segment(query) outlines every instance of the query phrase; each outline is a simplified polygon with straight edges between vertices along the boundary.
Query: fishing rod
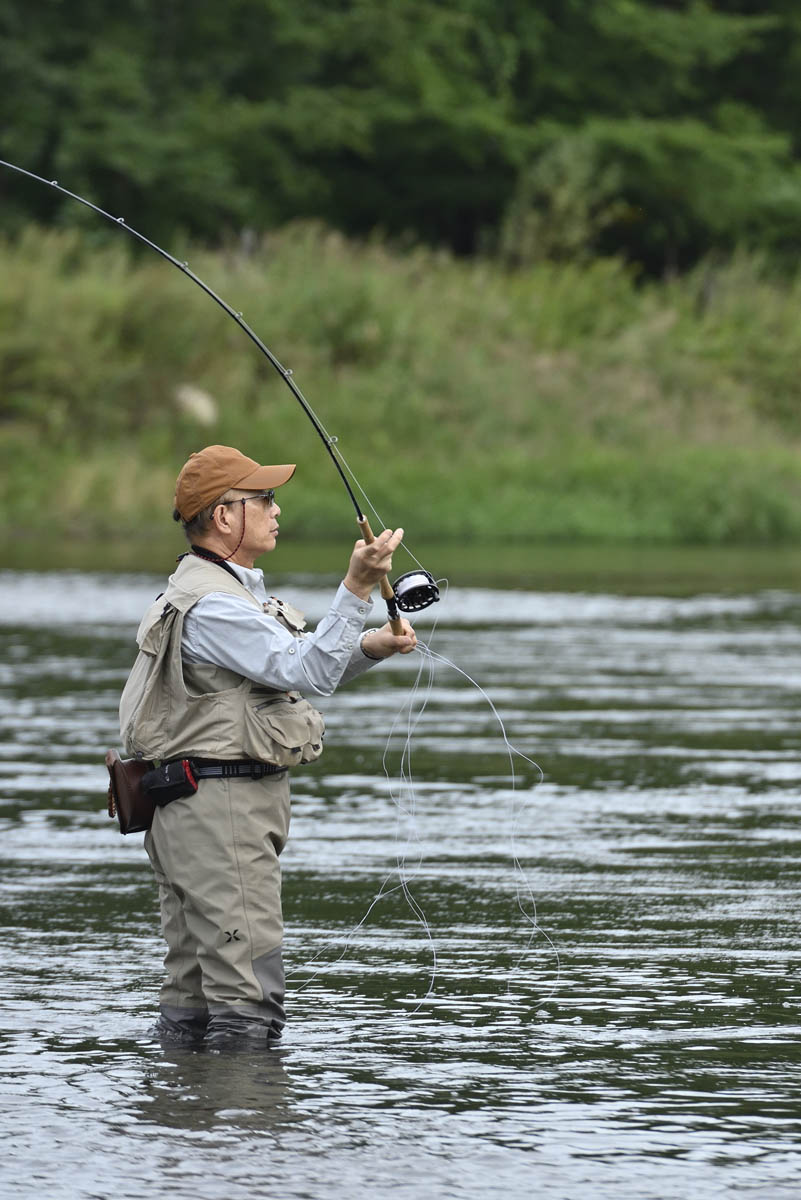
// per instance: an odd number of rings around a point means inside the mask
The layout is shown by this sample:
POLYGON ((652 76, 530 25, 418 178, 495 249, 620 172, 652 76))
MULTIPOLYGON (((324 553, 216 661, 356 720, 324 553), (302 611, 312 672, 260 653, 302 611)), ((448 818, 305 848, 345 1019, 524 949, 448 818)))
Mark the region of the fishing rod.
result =
MULTIPOLYGON (((190 269, 188 262, 178 259, 127 223, 124 217, 115 217, 92 202, 62 186, 57 180, 50 180, 8 161, 0 159, 1 166, 51 188, 81 204, 126 232, 178 269, 193 282, 238 325, 267 359, 286 384, 317 432, 345 488, 356 513, 356 519, 364 541, 369 544, 376 539, 334 450, 337 439, 328 435, 293 378, 293 369, 284 367, 275 355, 243 318, 242 312, 236 310, 190 269)), ((394 586, 385 575, 380 582, 380 592, 386 603, 390 626, 394 635, 402 634, 402 625, 398 610, 406 612, 419 611, 439 600, 439 588, 431 575, 422 566, 396 579, 394 586)))

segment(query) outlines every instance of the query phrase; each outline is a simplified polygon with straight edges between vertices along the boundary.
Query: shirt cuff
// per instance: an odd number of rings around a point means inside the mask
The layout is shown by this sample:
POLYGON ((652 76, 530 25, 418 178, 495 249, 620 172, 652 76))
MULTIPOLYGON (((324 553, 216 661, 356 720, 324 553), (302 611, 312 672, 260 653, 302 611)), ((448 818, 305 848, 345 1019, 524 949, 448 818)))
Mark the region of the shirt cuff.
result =
POLYGON ((364 643, 365 638, 373 631, 368 629, 361 634, 359 640, 359 646, 364 657, 374 662, 383 661, 382 657, 371 653, 365 648, 364 643))
POLYGON ((340 613, 347 618, 358 617, 364 623, 371 612, 373 607, 373 600, 365 600, 351 592, 343 582, 339 586, 330 610, 340 613))

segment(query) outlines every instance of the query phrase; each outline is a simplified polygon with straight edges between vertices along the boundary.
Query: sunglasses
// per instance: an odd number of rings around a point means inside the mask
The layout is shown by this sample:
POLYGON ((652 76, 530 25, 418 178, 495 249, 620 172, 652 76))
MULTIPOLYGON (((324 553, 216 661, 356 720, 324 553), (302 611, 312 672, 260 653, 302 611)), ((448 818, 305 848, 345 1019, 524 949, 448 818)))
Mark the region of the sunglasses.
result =
POLYGON ((244 505, 248 500, 260 500, 264 501, 265 508, 273 507, 275 494, 275 489, 270 489, 253 495, 240 498, 233 500, 223 501, 219 502, 225 505, 235 504, 240 502, 244 505))

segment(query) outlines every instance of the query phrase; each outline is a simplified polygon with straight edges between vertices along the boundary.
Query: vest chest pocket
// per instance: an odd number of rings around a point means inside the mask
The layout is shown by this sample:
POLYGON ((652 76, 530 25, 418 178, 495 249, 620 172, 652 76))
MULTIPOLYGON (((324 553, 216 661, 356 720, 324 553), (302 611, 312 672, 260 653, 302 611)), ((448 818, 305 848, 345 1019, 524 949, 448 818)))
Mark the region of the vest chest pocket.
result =
POLYGON ((247 755, 256 759, 288 767, 313 761, 321 755, 323 749, 324 721, 322 715, 304 698, 293 699, 285 694, 267 699, 256 696, 250 698, 245 707, 244 738, 243 749, 247 755))

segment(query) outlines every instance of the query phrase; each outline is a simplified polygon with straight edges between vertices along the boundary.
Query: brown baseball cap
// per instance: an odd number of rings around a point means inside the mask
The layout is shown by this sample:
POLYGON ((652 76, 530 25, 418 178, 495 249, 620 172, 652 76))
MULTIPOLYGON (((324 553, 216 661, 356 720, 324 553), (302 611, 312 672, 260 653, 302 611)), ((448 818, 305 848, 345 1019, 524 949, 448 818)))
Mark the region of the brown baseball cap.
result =
POLYGON ((192 454, 181 470, 176 482, 174 506, 184 523, 189 521, 229 489, 273 489, 288 481, 296 469, 295 465, 261 465, 232 447, 220 445, 212 445, 192 454))

